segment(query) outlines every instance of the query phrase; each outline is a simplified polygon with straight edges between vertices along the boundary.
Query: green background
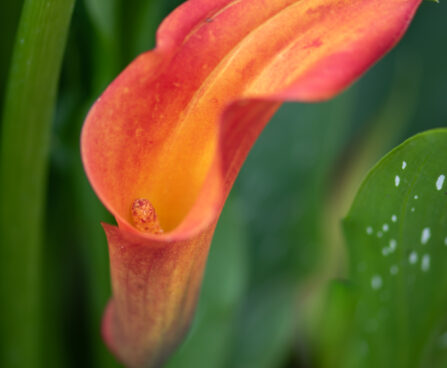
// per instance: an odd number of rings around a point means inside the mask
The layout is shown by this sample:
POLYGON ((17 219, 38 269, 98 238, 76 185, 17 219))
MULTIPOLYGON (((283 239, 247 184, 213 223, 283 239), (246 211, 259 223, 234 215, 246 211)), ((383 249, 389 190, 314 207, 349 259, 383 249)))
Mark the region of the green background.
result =
MULTIPOLYGON (((447 121, 447 3, 424 2, 402 42, 353 86, 332 101, 316 104, 286 103, 263 132, 244 165, 227 202, 214 238, 196 318, 187 339, 168 363, 167 367, 331 367, 330 353, 324 346, 331 335, 340 340, 339 331, 350 306, 342 288, 330 289, 330 296, 345 306, 332 318, 327 306, 327 292, 330 280, 347 277, 347 253, 341 233, 341 220, 346 214, 364 175, 387 151, 415 133, 435 127, 443 127, 447 121)), ((95 99, 126 65, 140 53, 153 47, 157 25, 180 2, 169 0, 79 0, 75 2, 59 79, 48 151, 48 167, 44 182, 44 215, 40 216, 41 248, 29 261, 39 263, 39 329, 37 354, 22 358, 22 367, 119 367, 103 345, 100 334, 101 314, 110 294, 107 247, 100 221, 114 222, 95 197, 84 175, 79 154, 79 137, 84 117, 95 99)), ((23 2, 17 0, 0 2, 0 101, 5 101, 7 79, 11 69, 12 52, 23 2)), ((0 311, 14 308, 25 292, 14 282, 22 270, 6 266, 10 261, 2 258, 4 273, 1 277, 13 287, 2 293, 0 311)), ((6 346, 12 327, 33 334, 27 321, 16 320, 2 329, 0 345, 6 346)), ((1 217, 5 230, 13 224, 28 224, 19 214, 1 217)), ((3 249, 22 245, 1 243, 3 249)), ((35 106, 21 106, 32 113, 35 106)), ((23 144, 17 134, 15 145, 23 144)), ((39 88, 45 90, 47 84, 40 82, 39 88)), ((10 158, 2 156, 3 162, 10 162, 10 158)))

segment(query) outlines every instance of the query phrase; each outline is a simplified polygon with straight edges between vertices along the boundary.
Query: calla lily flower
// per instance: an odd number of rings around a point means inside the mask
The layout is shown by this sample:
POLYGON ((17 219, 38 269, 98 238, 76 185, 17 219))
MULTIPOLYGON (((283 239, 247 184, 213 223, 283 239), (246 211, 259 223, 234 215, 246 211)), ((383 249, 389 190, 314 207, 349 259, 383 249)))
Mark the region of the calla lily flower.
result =
POLYGON ((116 219, 117 226, 103 224, 109 246, 113 297, 106 310, 103 322, 103 336, 110 349, 128 367, 159 366, 180 342, 188 329, 195 309, 211 240, 218 218, 231 187, 250 149, 265 125, 283 101, 292 100, 313 102, 328 99, 343 90, 397 43, 407 28, 421 0, 189 0, 167 17, 158 30, 156 49, 139 56, 114 80, 90 110, 83 128, 81 143, 83 163, 91 184, 100 199, 116 219))

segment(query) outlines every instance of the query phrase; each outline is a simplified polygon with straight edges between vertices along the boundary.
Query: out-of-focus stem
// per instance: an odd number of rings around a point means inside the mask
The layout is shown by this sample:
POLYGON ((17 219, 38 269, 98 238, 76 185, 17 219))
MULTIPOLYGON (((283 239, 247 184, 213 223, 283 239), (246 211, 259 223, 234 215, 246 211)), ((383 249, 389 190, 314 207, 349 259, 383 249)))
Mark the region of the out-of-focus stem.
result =
POLYGON ((38 367, 40 359, 39 354, 39 345, 44 343, 41 338, 40 316, 41 312, 40 287, 40 275, 41 247, 47 172, 51 125, 61 64, 74 3, 74 0, 25 0, 16 39, 4 103, 0 165, 0 291, 2 301, 0 305, 0 367, 38 367))

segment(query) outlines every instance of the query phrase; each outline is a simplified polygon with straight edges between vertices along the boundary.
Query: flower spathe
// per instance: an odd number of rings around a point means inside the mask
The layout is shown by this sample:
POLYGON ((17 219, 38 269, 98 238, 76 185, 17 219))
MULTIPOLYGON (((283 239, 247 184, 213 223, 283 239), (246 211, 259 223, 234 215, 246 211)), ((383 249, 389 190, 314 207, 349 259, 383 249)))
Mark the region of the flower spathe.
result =
POLYGON ((109 245, 113 296, 104 317, 103 333, 108 346, 127 367, 159 366, 185 334, 192 318, 214 229, 225 200, 250 148, 281 102, 286 100, 317 101, 328 99, 348 86, 391 48, 405 32, 421 0, 190 0, 175 10, 160 26, 157 36, 157 48, 138 57, 111 84, 90 110, 83 129, 81 144, 84 167, 95 192, 116 219, 118 226, 104 225, 109 245))

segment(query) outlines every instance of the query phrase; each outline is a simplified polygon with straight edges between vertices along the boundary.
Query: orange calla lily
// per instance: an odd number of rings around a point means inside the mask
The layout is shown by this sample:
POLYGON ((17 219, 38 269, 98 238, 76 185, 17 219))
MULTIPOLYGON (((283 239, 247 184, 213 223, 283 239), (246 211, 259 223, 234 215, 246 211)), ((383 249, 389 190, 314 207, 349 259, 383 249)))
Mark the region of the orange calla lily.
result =
POLYGON ((348 86, 397 42, 405 31, 421 0, 190 0, 175 10, 158 29, 156 49, 140 56, 123 71, 96 102, 88 114, 82 133, 82 156, 87 175, 98 196, 116 219, 118 226, 104 225, 109 245, 113 296, 104 316, 103 333, 108 345, 121 361, 130 367, 155 366, 161 364, 187 331, 195 307, 213 231, 226 198, 250 148, 265 125, 284 100, 318 101, 330 98, 348 86))

